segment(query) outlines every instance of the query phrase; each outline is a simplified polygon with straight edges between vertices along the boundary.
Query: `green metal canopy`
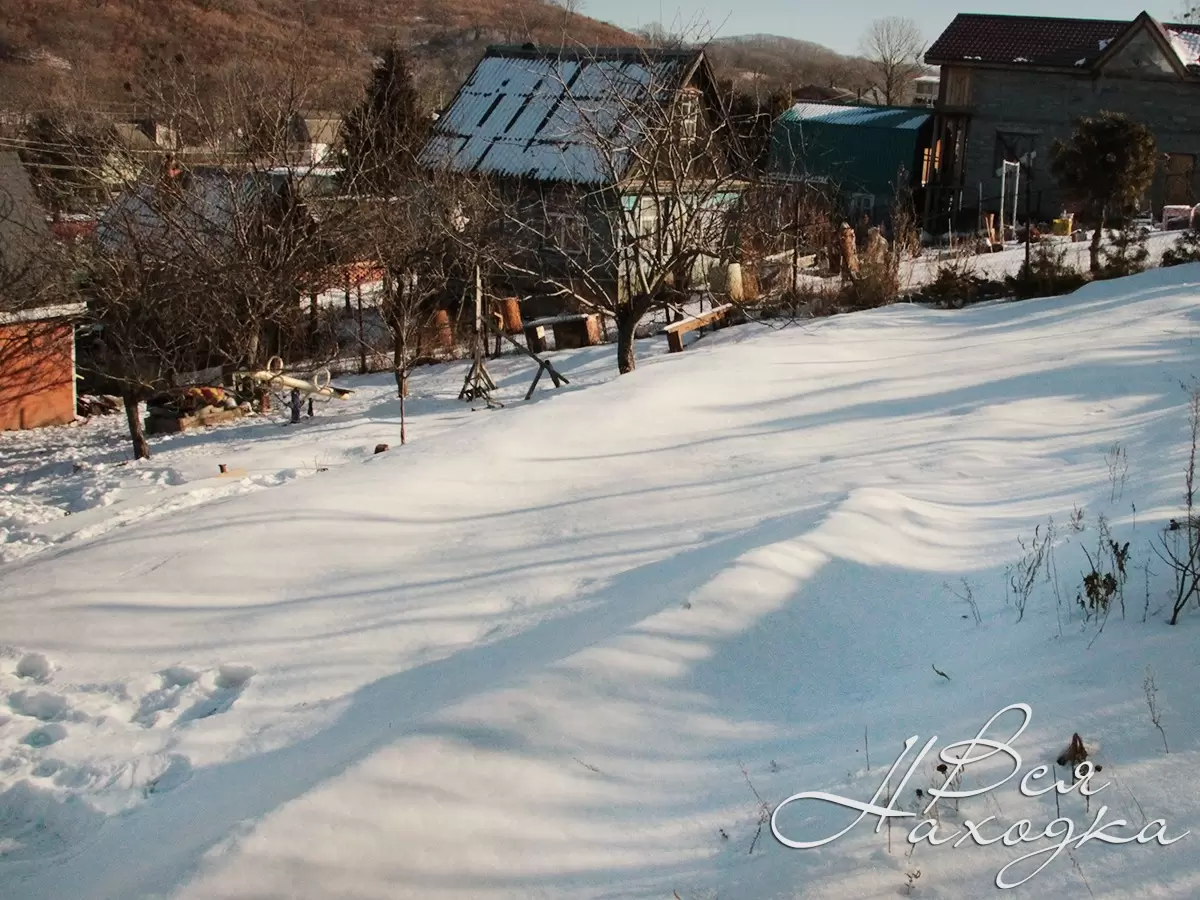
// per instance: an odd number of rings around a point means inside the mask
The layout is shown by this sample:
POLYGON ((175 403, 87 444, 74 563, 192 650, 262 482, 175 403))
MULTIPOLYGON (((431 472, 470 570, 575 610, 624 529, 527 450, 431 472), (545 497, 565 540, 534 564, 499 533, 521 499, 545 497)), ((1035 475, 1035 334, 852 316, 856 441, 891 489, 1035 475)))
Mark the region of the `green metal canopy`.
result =
POLYGON ((897 175, 901 167, 911 175, 917 159, 921 128, 932 118, 928 110, 912 108, 799 103, 780 116, 772 128, 771 171, 789 179, 834 184, 844 193, 864 193, 880 196, 895 192, 897 175))

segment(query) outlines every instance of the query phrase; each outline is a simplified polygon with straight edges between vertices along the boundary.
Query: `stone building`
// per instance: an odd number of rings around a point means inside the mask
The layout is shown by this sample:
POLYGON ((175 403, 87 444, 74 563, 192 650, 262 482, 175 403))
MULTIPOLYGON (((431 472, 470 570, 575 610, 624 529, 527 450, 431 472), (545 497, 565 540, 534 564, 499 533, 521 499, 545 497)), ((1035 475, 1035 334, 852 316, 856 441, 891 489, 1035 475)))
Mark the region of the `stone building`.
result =
MULTIPOLYGON (((980 212, 996 212, 1001 202, 1001 170, 1005 162, 1022 162, 1017 213, 1023 220, 1027 202, 1035 217, 1043 221, 1061 212, 1065 203, 1048 169, 1052 142, 1070 136, 1078 118, 1108 111, 1123 113, 1151 127, 1163 158, 1146 202, 1157 217, 1164 206, 1193 204, 1200 200, 1200 180, 1195 161, 1200 153, 1200 24, 1162 24, 1144 12, 1131 21, 959 14, 927 51, 925 62, 940 66, 941 80, 935 129, 933 177, 926 212, 940 231, 952 219, 959 228, 975 228, 980 212)), ((1015 167, 1008 167, 1006 208, 1012 209, 1015 167)))

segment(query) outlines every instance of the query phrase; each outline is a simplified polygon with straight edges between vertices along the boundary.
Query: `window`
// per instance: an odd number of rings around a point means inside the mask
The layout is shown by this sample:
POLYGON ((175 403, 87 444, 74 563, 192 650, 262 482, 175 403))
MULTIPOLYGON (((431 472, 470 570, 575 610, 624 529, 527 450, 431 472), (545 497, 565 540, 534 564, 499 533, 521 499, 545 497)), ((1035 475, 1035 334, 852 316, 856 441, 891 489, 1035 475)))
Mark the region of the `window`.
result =
POLYGON ((696 96, 692 94, 684 94, 679 101, 680 133, 682 139, 686 142, 691 142, 695 140, 697 135, 699 112, 699 104, 696 96))
POLYGON ((922 164, 921 185, 925 186, 932 182, 941 170, 942 141, 939 137, 932 146, 923 149, 922 164))
POLYGON ((994 170, 998 171, 1004 162, 1021 162, 1027 155, 1035 150, 1037 134, 1031 132, 997 131, 994 156, 994 170))
POLYGON ((570 212, 550 212, 548 216, 548 226, 549 236, 555 247, 565 253, 573 255, 581 254, 585 251, 587 244, 586 239, 587 235, 586 222, 581 214, 570 212))

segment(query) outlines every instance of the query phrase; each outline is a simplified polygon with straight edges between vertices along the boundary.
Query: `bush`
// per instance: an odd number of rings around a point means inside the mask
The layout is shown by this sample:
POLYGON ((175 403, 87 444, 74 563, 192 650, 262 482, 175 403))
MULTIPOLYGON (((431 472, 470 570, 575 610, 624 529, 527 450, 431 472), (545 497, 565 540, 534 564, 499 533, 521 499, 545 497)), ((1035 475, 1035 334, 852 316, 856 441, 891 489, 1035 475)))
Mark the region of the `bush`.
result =
POLYGON ((912 295, 911 299, 935 304, 943 308, 960 308, 969 303, 1002 297, 1008 293, 1004 283, 980 277, 974 271, 974 254, 959 254, 940 264, 934 280, 912 295))
POLYGON ((884 258, 876 260, 865 260, 860 265, 857 276, 845 282, 839 296, 840 305, 850 311, 870 309, 892 304, 898 298, 900 282, 897 261, 893 253, 888 253, 884 258))
POLYGON ((1068 248, 1055 242, 1042 241, 1033 252, 1029 264, 1023 264, 1018 275, 1006 277, 1005 282, 1010 291, 1019 299, 1054 296, 1073 292, 1087 282, 1087 277, 1073 268, 1066 260, 1068 248))
POLYGON ((1200 262, 1200 230, 1192 229, 1183 233, 1175 245, 1164 252, 1161 263, 1164 267, 1184 264, 1194 262, 1200 262))
POLYGON ((1148 266, 1149 254, 1146 244, 1147 229, 1135 226, 1118 230, 1109 230, 1109 243, 1102 251, 1101 266, 1097 274, 1099 278, 1107 279, 1124 277, 1145 271, 1148 266))

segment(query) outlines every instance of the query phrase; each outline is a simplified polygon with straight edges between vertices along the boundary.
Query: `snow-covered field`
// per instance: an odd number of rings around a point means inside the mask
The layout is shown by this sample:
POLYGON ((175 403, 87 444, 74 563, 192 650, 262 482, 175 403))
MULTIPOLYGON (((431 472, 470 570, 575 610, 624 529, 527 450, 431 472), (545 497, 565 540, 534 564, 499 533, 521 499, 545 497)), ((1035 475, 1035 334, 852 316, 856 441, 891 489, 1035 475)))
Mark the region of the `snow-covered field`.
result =
MULTIPOLYGON (((1173 844, 1073 845, 1010 896, 1048 898, 1200 897, 1199 609, 1166 626, 1171 577, 1150 547, 1180 505, 1187 459, 1189 393, 1200 334, 1200 265, 1089 286, 1072 297, 940 311, 904 306, 773 329, 755 324, 722 331, 673 356, 659 339, 640 342, 637 373, 617 379, 611 346, 553 354, 573 384, 520 401, 534 371, 517 357, 492 363, 505 409, 474 411, 455 400, 467 364, 424 369, 413 382, 409 446, 399 448, 397 405, 388 376, 345 380, 358 393, 296 427, 273 418, 153 441, 151 460, 130 463, 120 416, 79 427, 0 436, 4 565, 0 572, 0 897, 7 898, 657 898, 861 898, 990 896, 1005 864, 1051 843, 909 845, 904 819, 877 833, 873 817, 816 850, 784 847, 767 819, 785 797, 815 790, 869 802, 911 735, 919 736, 892 785, 928 738, 939 739, 896 796, 896 807, 917 811, 940 781, 935 754, 1014 702, 1030 705, 1029 726, 1012 741, 1025 771, 1053 763, 1077 731, 1099 767, 1090 796, 1021 793, 1018 776, 992 791, 939 805, 945 835, 974 826, 989 841, 1025 818, 1033 837, 1061 814, 1081 835, 1098 815, 1129 820, 1128 836, 1160 817, 1173 844), (1124 598, 1101 628, 1076 605, 1089 552, 1096 559, 1102 518, 1130 549, 1124 598), (1054 520, 1054 545, 1018 622, 1015 567, 1054 520), (1153 668, 1160 733, 1146 703, 1147 665, 1153 668)), ((778 810, 778 834, 797 842, 834 835, 855 818, 832 805, 796 802, 778 810)), ((999 757, 967 766, 963 789, 987 787, 1010 769, 999 757)), ((988 734, 1001 741, 1020 723, 1010 712, 988 734)))

